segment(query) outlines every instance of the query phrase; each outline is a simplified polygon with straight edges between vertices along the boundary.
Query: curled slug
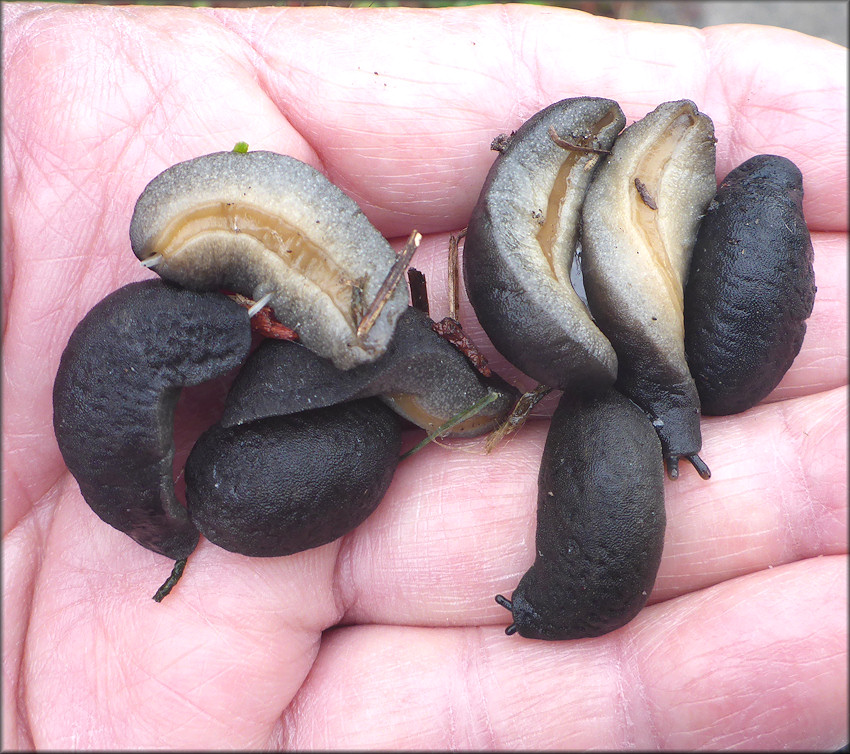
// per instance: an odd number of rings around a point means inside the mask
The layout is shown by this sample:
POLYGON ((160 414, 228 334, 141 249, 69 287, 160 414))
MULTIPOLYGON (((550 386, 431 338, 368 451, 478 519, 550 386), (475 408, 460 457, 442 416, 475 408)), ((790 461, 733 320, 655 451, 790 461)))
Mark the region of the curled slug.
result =
POLYGON ((803 189, 801 172, 789 159, 772 155, 756 155, 726 175, 701 225, 693 255, 690 277, 685 293, 685 348, 704 414, 723 415, 737 413, 756 405, 776 387, 800 351, 816 292, 813 265, 813 248, 802 210, 803 189))
POLYGON ((184 291, 155 279, 126 286, 110 294, 89 311, 74 330, 62 355, 53 390, 54 428, 60 450, 87 503, 100 518, 149 549, 179 561, 187 557, 197 545, 198 533, 173 493, 173 412, 182 387, 208 381, 239 365, 247 356, 251 340, 249 319, 245 309, 221 294, 184 291))
POLYGON ((432 432, 491 393, 498 397, 477 414, 452 428, 449 434, 455 436, 476 436, 492 430, 508 415, 519 393, 495 375, 489 378, 482 377, 456 348, 432 330, 432 319, 410 306, 398 321, 395 333, 385 354, 375 362, 344 371, 337 370, 331 362, 294 343, 267 340, 250 356, 231 387, 221 422, 226 427, 274 416, 288 415, 308 408, 318 408, 353 399, 378 396, 401 416, 432 432))
POLYGON ((174 165, 152 180, 137 200, 130 228, 132 248, 138 258, 165 279, 194 290, 229 289, 270 305, 280 321, 297 332, 302 343, 344 370, 374 360, 386 349, 396 322, 408 304, 408 289, 403 282, 395 289, 366 333, 357 334, 366 308, 375 300, 397 257, 392 248, 366 218, 355 202, 313 168, 291 157, 263 151, 214 153, 174 165))
POLYGON ((563 389, 601 389, 615 381, 618 360, 613 348, 596 326, 570 281, 577 236, 579 211, 595 167, 626 122, 620 107, 612 100, 584 97, 559 101, 536 114, 498 146, 501 151, 490 170, 468 225, 463 257, 463 277, 468 294, 479 321, 496 348, 513 364, 541 383, 563 389))
POLYGON ((538 500, 535 562, 520 581, 510 601, 499 595, 496 601, 512 611, 513 623, 505 632, 529 638, 556 640, 599 636, 625 625, 642 609, 653 586, 661 558, 666 522, 664 503, 664 473, 660 443, 642 411, 613 388, 592 397, 577 398, 565 393, 554 413, 544 449, 538 481, 538 500))
POLYGON ((619 362, 616 386, 648 414, 658 433, 671 478, 677 477, 679 457, 687 457, 705 479, 709 476, 708 468, 698 456, 701 446, 699 397, 688 367, 684 346, 683 299, 693 245, 700 221, 715 192, 715 143, 712 121, 687 100, 665 103, 621 133, 588 190, 582 212, 582 271, 588 304, 598 326, 614 346, 619 362))
POLYGON ((376 399, 366 399, 282 417, 270 418, 231 428, 216 425, 199 438, 185 466, 187 507, 193 523, 213 544, 242 555, 267 557, 288 555, 333 541, 359 525, 376 508, 390 484, 399 456, 401 437, 397 416, 376 399))

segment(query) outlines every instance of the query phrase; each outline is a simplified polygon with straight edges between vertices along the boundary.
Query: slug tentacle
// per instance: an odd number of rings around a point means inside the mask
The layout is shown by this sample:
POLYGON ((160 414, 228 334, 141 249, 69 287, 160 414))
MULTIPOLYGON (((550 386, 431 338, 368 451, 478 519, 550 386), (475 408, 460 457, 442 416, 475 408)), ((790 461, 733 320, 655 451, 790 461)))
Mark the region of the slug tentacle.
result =
POLYGON ((394 282, 395 288, 385 298, 378 294, 397 261, 392 248, 367 219, 356 203, 313 168, 291 157, 260 151, 243 153, 230 151, 211 154, 176 164, 152 180, 137 201, 129 231, 134 254, 149 267, 158 256, 154 271, 165 279, 194 290, 230 289, 258 301, 266 296, 279 321, 297 331, 302 343, 344 369, 375 360, 386 348, 398 318, 407 306, 408 290, 403 278, 394 282), (376 301, 381 303, 364 324, 355 317, 354 296, 359 296, 366 306, 376 301))

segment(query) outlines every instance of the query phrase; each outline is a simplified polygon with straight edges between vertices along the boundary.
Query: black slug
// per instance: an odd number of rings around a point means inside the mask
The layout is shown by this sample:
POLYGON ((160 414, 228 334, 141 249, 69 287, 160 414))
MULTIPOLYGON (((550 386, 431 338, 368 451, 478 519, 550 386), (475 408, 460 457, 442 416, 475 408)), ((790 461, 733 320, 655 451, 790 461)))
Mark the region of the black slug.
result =
POLYGON ((512 363, 541 383, 563 389, 601 389, 615 381, 618 360, 608 340, 601 333, 569 281, 578 234, 579 211, 595 167, 626 122, 618 103, 607 99, 584 97, 560 101, 535 114, 501 145, 501 152, 491 167, 468 225, 463 257, 463 276, 468 294, 479 321, 496 348, 512 363))
POLYGON ((704 414, 724 415, 741 412, 757 404, 776 387, 800 351, 815 296, 812 243, 802 211, 803 192, 802 175, 794 162, 779 156, 758 154, 725 176, 701 226, 694 251, 690 277, 685 293, 685 348, 704 414))
POLYGON ((626 129, 619 137, 589 187, 582 212, 582 272, 589 307, 599 327, 613 345, 618 357, 617 386, 648 414, 659 435, 670 477, 677 477, 679 457, 687 457, 705 479, 710 473, 698 454, 701 447, 699 396, 688 368, 684 345, 683 299, 692 250, 701 219, 716 190, 713 122, 688 100, 665 103, 626 129))
POLYGON ((185 466, 187 506, 193 523, 210 541, 227 550, 249 556, 284 556, 331 542, 359 525, 378 505, 390 484, 399 456, 401 437, 397 416, 378 400, 373 398, 227 428, 216 425, 199 438, 185 466))
POLYGON ((208 381, 239 365, 247 356, 251 340, 249 319, 245 309, 221 294, 184 291, 156 279, 124 286, 96 304, 75 328, 63 353, 53 387, 54 432, 66 465, 79 484, 83 497, 98 516, 145 547, 176 560, 185 559, 197 544, 198 534, 173 492, 173 412, 182 387, 208 381))
POLYGON ((357 334, 365 311, 374 300, 397 258, 392 248, 367 219, 355 202, 313 168, 291 157, 263 151, 245 152, 213 153, 174 165, 150 181, 136 203, 130 229, 132 248, 138 258, 165 279, 195 290, 229 289, 271 306, 280 321, 297 332, 301 342, 344 370, 373 360, 383 353, 408 302, 407 284, 400 283, 366 333, 357 334))
POLYGON ((554 413, 544 449, 539 476, 535 562, 520 581, 510 601, 499 595, 497 601, 512 611, 513 623, 505 632, 531 638, 554 640, 599 636, 625 625, 642 609, 653 586, 661 558, 666 521, 664 505, 664 472, 660 443, 644 413, 613 388, 591 397, 574 397, 565 393, 554 413))
POLYGON ((455 347, 432 330, 432 319, 410 306, 398 321, 394 336, 385 354, 376 361, 345 371, 337 370, 331 362, 294 343, 267 339, 248 359, 231 387, 221 422, 226 427, 273 416, 282 416, 310 408, 318 408, 357 398, 378 396, 401 415, 428 431, 433 431, 492 393, 497 398, 474 416, 455 426, 448 434, 455 436, 476 436, 492 430, 506 417, 519 395, 517 391, 495 375, 488 378, 481 376, 455 347))

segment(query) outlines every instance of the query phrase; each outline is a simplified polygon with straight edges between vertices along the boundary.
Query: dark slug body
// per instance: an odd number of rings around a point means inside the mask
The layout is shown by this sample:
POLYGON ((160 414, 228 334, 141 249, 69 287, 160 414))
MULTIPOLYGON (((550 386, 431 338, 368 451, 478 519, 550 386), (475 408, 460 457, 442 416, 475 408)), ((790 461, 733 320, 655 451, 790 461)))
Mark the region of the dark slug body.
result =
POLYGON ((401 441, 397 416, 377 399, 365 399, 284 417, 266 419, 231 428, 216 425, 199 438, 186 463, 186 497, 191 520, 210 541, 225 549, 250 556, 284 556, 329 543, 358 526, 376 508, 390 484, 398 460, 401 441))
POLYGON ((602 156, 597 150, 608 150, 626 121, 616 101, 587 97, 560 101, 535 114, 501 145, 501 153, 492 165, 469 222, 463 253, 463 273, 466 289, 480 323, 497 349, 513 364, 541 383, 562 389, 599 389, 614 383, 618 360, 609 342, 595 326, 587 309, 571 286, 570 275, 578 234, 578 216, 584 193, 602 156), (562 140, 594 149, 574 152, 555 142, 552 131, 562 140))
POLYGON ((488 391, 495 391, 499 397, 479 414, 456 428, 453 434, 470 436, 479 435, 492 429, 507 415, 518 395, 517 391, 498 377, 483 378, 455 347, 431 329, 432 320, 425 314, 409 306, 397 323, 396 330, 385 354, 374 362, 343 371, 335 368, 331 362, 294 343, 267 340, 251 355, 231 387, 221 422, 226 427, 274 416, 281 416, 364 397, 380 396, 402 415, 427 429, 434 429, 484 398, 488 391))
POLYGON ((187 557, 197 545, 198 533, 174 495, 172 464, 174 451, 172 435, 174 409, 182 387, 208 381, 239 365, 247 356, 251 339, 247 310, 220 294, 187 292, 155 279, 125 286, 100 301, 76 327, 61 358, 53 393, 55 434, 65 462, 79 484, 83 497, 98 516, 147 548, 177 560, 187 557))
POLYGON ((499 601, 512 609, 514 624, 508 630, 529 638, 556 640, 599 636, 625 625, 641 610, 651 592, 661 559, 666 521, 664 502, 664 473, 660 442, 643 412, 616 390, 611 389, 595 397, 580 399, 565 394, 556 409, 545 445, 538 481, 536 560, 514 591, 510 603, 500 597, 499 601))
POLYGON ((800 350, 815 297, 812 242, 802 211, 803 189, 801 171, 788 159, 771 155, 757 155, 729 173, 720 186, 698 233, 684 305, 686 354, 699 394, 703 413, 716 415, 737 414, 757 404, 777 386, 800 350))

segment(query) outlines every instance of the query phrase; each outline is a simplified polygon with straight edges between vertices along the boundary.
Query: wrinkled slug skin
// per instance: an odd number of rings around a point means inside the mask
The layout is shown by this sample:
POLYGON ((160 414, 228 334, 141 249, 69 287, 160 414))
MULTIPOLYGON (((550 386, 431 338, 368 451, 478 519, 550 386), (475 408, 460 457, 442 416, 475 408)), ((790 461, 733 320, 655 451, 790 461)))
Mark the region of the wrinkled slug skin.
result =
POLYGON ((106 297, 86 315, 73 332, 62 356, 54 385, 53 400, 55 434, 66 465, 79 484, 83 497, 99 517, 147 548, 179 561, 193 551, 199 536, 173 492, 173 412, 182 386, 198 384, 216 377, 239 365, 247 356, 251 340, 249 317, 245 309, 222 295, 181 290, 155 279, 125 286, 106 297))
POLYGON ((721 415, 737 413, 756 405, 776 387, 800 351, 815 296, 812 243, 802 211, 803 189, 800 170, 787 158, 758 154, 734 170, 723 180, 702 224, 695 247, 690 278, 685 293, 685 343, 687 356, 705 414, 721 415))
POLYGON ((229 429, 216 425, 200 437, 186 463, 186 502, 193 522, 210 541, 227 550, 249 556, 270 557, 288 555, 331 542, 361 524, 381 501, 390 483, 398 461, 401 439, 398 418, 377 399, 367 399, 293 415, 263 420, 229 429))
POLYGON ((163 278, 195 290, 230 289, 257 300, 270 293, 270 304, 279 320, 297 331, 301 342, 343 369, 374 360, 386 349, 397 320, 408 304, 408 287, 402 281, 361 344, 356 337, 357 307, 352 300, 358 285, 364 306, 372 301, 397 257, 390 245, 370 223, 355 202, 313 168, 293 158, 269 152, 218 152, 174 165, 153 179, 137 200, 129 232, 134 253, 141 261, 163 257, 153 268, 163 278))
POLYGON ((583 207, 582 270, 589 307, 598 325, 613 345, 620 362, 616 386, 648 413, 659 435, 667 462, 674 467, 680 456, 696 456, 700 449, 699 398, 688 368, 684 347, 683 293, 699 223, 716 190, 714 125, 692 102, 684 100, 664 104, 623 131, 591 184, 583 207), (647 199, 643 199, 634 179, 638 180, 647 199))
POLYGON ((536 114, 519 128, 493 163, 469 222, 463 253, 463 273, 466 289, 480 323, 499 352, 529 376, 549 386, 565 389, 602 389, 614 382, 618 363, 613 348, 594 323, 569 281, 576 243, 579 209, 600 154, 574 152, 556 144, 548 132, 552 126, 560 138, 578 145, 608 149, 626 121, 618 105, 612 100, 585 97, 560 101, 536 114))
POLYGON ((344 371, 334 368, 333 364, 295 343, 267 339, 252 355, 240 371, 229 392, 221 422, 225 427, 269 417, 286 415, 310 408, 319 408, 355 398, 378 396, 404 417, 431 432, 493 391, 498 397, 473 417, 454 427, 450 434, 454 436, 476 436, 492 430, 505 419, 520 394, 498 377, 483 378, 457 349, 431 329, 432 319, 410 306, 398 321, 394 336, 385 354, 375 362, 344 371))
POLYGON ((659 441, 642 411, 613 388, 595 397, 577 398, 564 394, 554 414, 544 449, 538 481, 536 560, 512 594, 512 615, 518 631, 523 637, 556 640, 599 636, 625 625, 641 610, 651 592, 661 559, 666 524, 663 461, 659 441))

